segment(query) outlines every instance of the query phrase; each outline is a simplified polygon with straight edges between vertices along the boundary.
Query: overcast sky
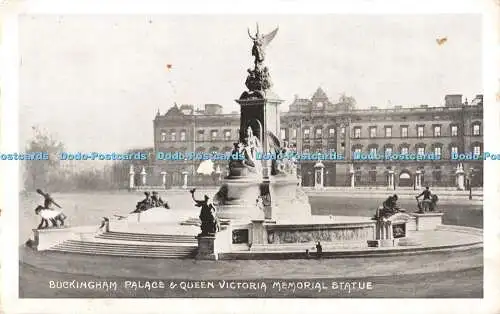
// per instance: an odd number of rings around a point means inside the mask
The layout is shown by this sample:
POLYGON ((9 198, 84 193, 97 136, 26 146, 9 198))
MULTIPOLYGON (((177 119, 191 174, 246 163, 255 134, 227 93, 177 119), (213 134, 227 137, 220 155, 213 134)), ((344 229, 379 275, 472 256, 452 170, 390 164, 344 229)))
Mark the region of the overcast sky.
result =
POLYGON ((36 125, 47 130, 65 143, 68 151, 94 151, 107 152, 122 151, 129 148, 153 146, 153 120, 158 107, 163 114, 174 102, 195 104, 220 103, 226 112, 240 109, 234 101, 245 89, 246 69, 252 66, 251 44, 246 28, 255 29, 255 22, 259 22, 261 31, 267 33, 279 25, 279 32, 268 48, 266 58, 274 84, 274 90, 285 102, 280 109, 287 110, 295 94, 308 99, 320 85, 334 101, 343 93, 356 98, 359 108, 394 105, 443 104, 445 94, 457 93, 469 98, 481 93, 481 21, 479 16, 467 15, 388 16, 380 15, 236 16, 220 15, 214 16, 38 16, 23 16, 20 21, 20 143, 31 137, 31 126, 36 125), (439 46, 435 39, 447 37, 447 42, 439 46))

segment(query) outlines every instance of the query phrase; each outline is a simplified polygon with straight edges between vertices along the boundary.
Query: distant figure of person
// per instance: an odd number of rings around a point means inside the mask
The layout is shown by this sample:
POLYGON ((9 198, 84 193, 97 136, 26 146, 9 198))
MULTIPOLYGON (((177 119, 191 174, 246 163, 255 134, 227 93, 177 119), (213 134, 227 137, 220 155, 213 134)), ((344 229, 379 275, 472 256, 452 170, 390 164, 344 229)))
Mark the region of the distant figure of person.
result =
POLYGON ((152 193, 151 202, 153 207, 163 207, 167 209, 171 209, 170 208, 167 202, 163 201, 156 191, 153 191, 152 193))
POLYGON ((323 254, 323 249, 321 243, 318 241, 315 247, 316 247, 317 255, 318 258, 321 258, 323 254))
MULTIPOLYGON (((58 204, 55 201, 48 193, 44 193, 41 189, 37 189, 36 192, 42 196, 44 197, 44 204, 42 208, 42 206, 38 206, 35 210, 35 211, 38 215, 42 210, 54 210, 51 205, 54 205, 60 209, 62 209, 62 207, 58 204)), ((60 222, 60 226, 64 226, 64 220, 68 218, 67 217, 64 213, 61 212, 53 218, 50 219, 54 227, 56 227, 58 221, 60 222)), ((39 226, 39 229, 45 222, 45 226, 48 227, 48 222, 46 219, 42 218, 42 220, 39 226)))
POLYGON ((432 194, 429 188, 430 187, 426 187, 424 191, 423 191, 417 196, 416 197, 417 202, 420 212, 430 211, 432 207, 432 202, 431 198, 432 194), (419 200, 420 196, 421 198, 423 195, 423 198, 421 202, 419 200))
POLYGON ((306 249, 305 254, 305 258, 307 259, 311 258, 310 257, 309 249, 306 249))

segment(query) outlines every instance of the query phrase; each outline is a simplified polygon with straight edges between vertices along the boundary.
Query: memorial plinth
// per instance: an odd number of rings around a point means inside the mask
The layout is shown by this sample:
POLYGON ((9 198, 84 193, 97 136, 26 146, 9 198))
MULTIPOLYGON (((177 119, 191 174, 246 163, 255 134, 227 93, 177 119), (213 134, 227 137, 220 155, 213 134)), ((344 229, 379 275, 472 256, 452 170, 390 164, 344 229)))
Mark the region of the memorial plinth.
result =
POLYGON ((375 240, 368 240, 367 243, 369 247, 390 247, 397 246, 400 239, 404 239, 408 238, 409 233, 410 229, 409 224, 411 221, 411 216, 407 214, 403 213, 398 213, 386 218, 380 218, 376 221, 375 232, 375 240))
POLYGON ((198 248, 197 253, 195 258, 201 260, 218 260, 218 253, 216 243, 216 236, 214 235, 208 235, 204 236, 200 235, 197 237, 198 243, 198 248))
POLYGON ((412 216, 414 216, 416 221, 416 231, 435 230, 440 225, 442 225, 442 221, 443 213, 432 212, 428 212, 426 213, 412 213, 412 216))

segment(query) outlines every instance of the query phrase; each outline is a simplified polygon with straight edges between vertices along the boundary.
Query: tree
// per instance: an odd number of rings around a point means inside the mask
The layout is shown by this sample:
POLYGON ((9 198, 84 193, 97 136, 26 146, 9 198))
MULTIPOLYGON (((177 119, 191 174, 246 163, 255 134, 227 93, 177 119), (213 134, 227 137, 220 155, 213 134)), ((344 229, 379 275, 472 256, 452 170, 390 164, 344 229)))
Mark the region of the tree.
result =
POLYGON ((25 190, 31 191, 49 186, 53 178, 57 177, 60 166, 59 154, 64 150, 64 146, 62 142, 58 141, 48 134, 42 131, 37 127, 33 126, 32 128, 34 134, 32 139, 27 144, 26 153, 48 153, 48 160, 25 160, 25 190))
MULTIPOLYGON (((120 160, 115 161, 112 166, 111 170, 111 177, 114 184, 124 188, 128 186, 130 166, 133 165, 136 175, 144 166, 146 169, 154 164, 155 155, 154 157, 154 148, 150 147, 148 148, 135 148, 126 150, 123 154, 131 154, 134 159, 120 160), (138 160, 134 158, 138 157, 136 153, 144 153, 147 158, 143 160, 138 160)), ((137 174, 135 179, 139 180, 140 178, 137 174)))
POLYGON ((346 96, 345 92, 344 94, 343 92, 339 98, 339 103, 346 104, 350 107, 352 108, 356 105, 356 101, 354 97, 346 96))

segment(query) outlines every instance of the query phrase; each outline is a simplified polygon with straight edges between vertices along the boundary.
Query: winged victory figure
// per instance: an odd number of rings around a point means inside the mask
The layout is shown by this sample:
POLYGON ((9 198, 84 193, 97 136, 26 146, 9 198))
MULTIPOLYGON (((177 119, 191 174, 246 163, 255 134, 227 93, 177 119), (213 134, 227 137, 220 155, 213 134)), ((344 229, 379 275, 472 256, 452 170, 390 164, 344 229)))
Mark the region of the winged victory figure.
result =
POLYGON ((248 36, 253 40, 252 54, 255 58, 254 62, 256 67, 262 64, 265 58, 265 49, 267 46, 277 34, 279 27, 278 27, 267 35, 261 35, 259 32, 259 27, 257 23, 256 28, 256 32, 255 36, 252 36, 248 28, 248 36))

